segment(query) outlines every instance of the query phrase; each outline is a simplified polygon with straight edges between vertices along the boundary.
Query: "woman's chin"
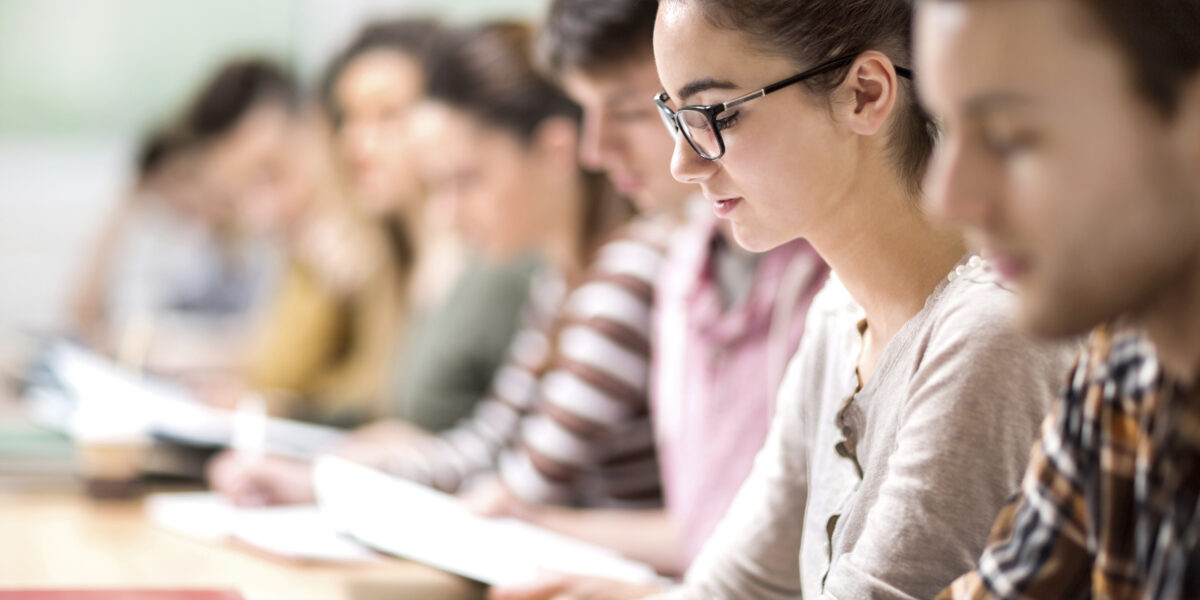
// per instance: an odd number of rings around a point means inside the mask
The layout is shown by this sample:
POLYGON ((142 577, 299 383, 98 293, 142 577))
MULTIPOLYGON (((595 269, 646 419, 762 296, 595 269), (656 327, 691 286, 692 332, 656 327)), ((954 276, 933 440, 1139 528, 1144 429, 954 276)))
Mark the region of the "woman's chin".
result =
POLYGON ((738 245, 750 252, 760 253, 769 251, 789 241, 785 236, 780 236, 757 227, 747 226, 733 219, 732 224, 733 236, 738 245))

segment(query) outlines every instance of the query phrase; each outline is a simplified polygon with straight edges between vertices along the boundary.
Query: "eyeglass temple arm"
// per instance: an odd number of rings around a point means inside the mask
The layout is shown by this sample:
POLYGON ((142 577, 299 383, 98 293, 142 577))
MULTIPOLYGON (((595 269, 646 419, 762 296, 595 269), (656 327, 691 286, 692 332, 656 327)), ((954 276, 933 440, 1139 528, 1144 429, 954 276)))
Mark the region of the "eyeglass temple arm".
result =
MULTIPOLYGON (((824 64, 790 78, 784 80, 747 95, 734 99, 723 104, 721 110, 725 111, 744 103, 766 95, 805 79, 818 75, 842 66, 854 60, 856 56, 847 56, 824 64)), ((911 69, 897 65, 893 65, 895 72, 900 76, 910 80, 914 80, 914 74, 911 69)))

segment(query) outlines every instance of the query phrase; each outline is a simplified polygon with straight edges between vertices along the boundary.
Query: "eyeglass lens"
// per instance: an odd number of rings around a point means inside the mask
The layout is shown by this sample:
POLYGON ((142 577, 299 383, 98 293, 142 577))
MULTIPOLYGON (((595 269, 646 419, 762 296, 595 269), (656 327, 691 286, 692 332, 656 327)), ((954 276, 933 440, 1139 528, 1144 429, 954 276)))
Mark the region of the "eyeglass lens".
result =
POLYGON ((685 109, 678 112, 677 118, 680 124, 684 134, 700 153, 706 157, 714 157, 720 154, 720 144, 716 132, 705 114, 699 111, 685 109))

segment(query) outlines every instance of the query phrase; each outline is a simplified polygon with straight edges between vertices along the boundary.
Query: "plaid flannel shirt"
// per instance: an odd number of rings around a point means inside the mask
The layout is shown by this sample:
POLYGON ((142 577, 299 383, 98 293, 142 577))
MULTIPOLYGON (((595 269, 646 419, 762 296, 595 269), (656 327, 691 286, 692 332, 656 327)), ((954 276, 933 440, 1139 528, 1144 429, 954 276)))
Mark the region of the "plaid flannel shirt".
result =
POLYGON ((1200 493, 1200 397, 1165 375, 1149 340, 1137 330, 1108 326, 1097 329, 1073 371, 1063 400, 1046 420, 1018 495, 1001 512, 976 570, 961 577, 939 595, 938 600, 1111 598, 1164 600, 1200 598, 1200 554, 1197 550, 1200 521, 1197 498, 1200 493))

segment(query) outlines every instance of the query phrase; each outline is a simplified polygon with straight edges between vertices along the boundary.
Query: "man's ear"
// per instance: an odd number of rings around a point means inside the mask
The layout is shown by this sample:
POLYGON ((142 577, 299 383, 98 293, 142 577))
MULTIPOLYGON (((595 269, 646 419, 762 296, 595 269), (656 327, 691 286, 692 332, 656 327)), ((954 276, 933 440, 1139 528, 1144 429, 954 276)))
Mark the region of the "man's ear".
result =
POLYGON ((858 56, 851 66, 837 94, 846 101, 838 103, 838 120, 847 124, 854 133, 861 135, 874 135, 880 131, 893 111, 897 101, 899 86, 898 76, 890 59, 883 53, 876 51, 868 51, 858 56))
POLYGON ((535 130, 531 142, 534 151, 540 155, 556 160, 568 161, 573 167, 577 162, 577 156, 580 138, 579 124, 567 117, 552 117, 539 124, 535 130))

